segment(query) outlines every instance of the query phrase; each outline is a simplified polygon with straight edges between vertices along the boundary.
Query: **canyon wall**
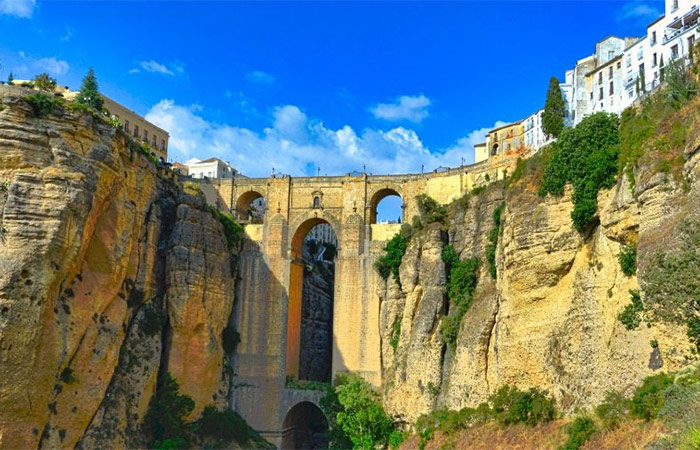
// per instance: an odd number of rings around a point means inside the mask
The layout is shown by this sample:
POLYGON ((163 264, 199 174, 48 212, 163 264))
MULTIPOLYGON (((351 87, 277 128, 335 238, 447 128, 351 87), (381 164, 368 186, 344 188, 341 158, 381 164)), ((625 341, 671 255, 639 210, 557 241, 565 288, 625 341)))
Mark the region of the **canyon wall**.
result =
POLYGON ((616 186, 598 194, 598 218, 583 234, 574 229, 571 216, 573 206, 569 187, 562 198, 538 196, 539 182, 528 175, 507 188, 503 182, 452 206, 445 225, 433 224, 413 234, 400 268, 400 286, 392 277, 378 285, 381 308, 383 394, 388 411, 411 423, 421 414, 440 408, 457 409, 476 406, 504 384, 545 389, 557 399, 561 409, 566 412, 598 404, 609 389, 629 393, 644 377, 659 371, 674 370, 697 358, 684 326, 653 320, 629 331, 617 317, 630 302, 630 290, 640 290, 645 297, 643 275, 656 270, 652 262, 657 252, 678 247, 681 224, 700 219, 700 140, 695 136, 686 149, 681 181, 651 167, 636 167, 634 187, 627 176, 620 177, 616 186), (481 260, 474 302, 461 321, 455 349, 444 343, 439 329, 449 305, 444 286, 446 280, 445 265, 441 258, 442 248, 449 242, 463 258, 477 257, 481 260), (485 255, 494 224, 493 211, 501 204, 505 205, 496 251, 497 279, 491 277, 485 255), (618 257, 623 245, 638 244, 638 276, 623 275, 618 257))
POLYGON ((1 448, 144 446, 139 430, 160 374, 168 372, 180 383, 180 391, 195 400, 194 418, 207 405, 227 401, 225 359, 220 337, 229 320, 233 302, 233 282, 229 249, 221 222, 205 208, 204 199, 183 193, 168 171, 161 169, 122 132, 92 114, 70 111, 58 105, 51 114, 37 118, 30 104, 17 95, 0 95, 0 290, 0 444, 1 448))

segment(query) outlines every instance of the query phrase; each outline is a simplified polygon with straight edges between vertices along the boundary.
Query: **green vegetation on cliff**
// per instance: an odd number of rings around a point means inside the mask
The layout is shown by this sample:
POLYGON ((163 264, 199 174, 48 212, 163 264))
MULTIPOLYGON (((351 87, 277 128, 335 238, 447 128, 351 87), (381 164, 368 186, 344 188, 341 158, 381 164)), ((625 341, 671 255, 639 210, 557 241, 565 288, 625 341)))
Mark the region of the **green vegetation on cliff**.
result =
POLYGON ((491 276, 495 281, 497 277, 496 253, 498 241, 501 229, 501 220, 503 211, 505 207, 505 203, 502 203, 494 210, 493 219, 494 226, 489 235, 489 242, 486 248, 486 258, 489 265, 489 269, 491 276))
POLYGON ((408 244, 408 239, 401 234, 396 234, 392 239, 388 241, 384 249, 386 253, 375 261, 375 268, 383 279, 386 280, 392 273, 395 279, 400 285, 399 268, 408 244))
POLYGON ((575 128, 568 128, 563 131, 557 142, 553 144, 553 157, 545 169, 540 195, 548 195, 563 196, 566 183, 571 183, 573 187, 573 198, 574 208, 571 214, 575 227, 580 231, 584 231, 597 213, 597 194, 600 189, 612 187, 616 179, 619 137, 619 119, 615 114, 597 113, 583 119, 575 128))
POLYGON ((452 246, 446 245, 442 251, 442 259, 445 264, 445 270, 447 275, 446 292, 452 304, 450 308, 450 312, 447 316, 443 317, 440 328, 444 341, 454 349, 462 318, 471 306, 478 279, 478 270, 480 263, 478 258, 472 258, 461 260, 452 246))
POLYGON ((330 448, 379 448, 396 447, 402 441, 402 434, 382 406, 380 396, 366 381, 356 374, 341 374, 336 377, 334 388, 328 390, 326 394, 321 400, 321 406, 329 420, 330 432, 330 448))
POLYGON ((193 422, 186 422, 185 418, 193 411, 195 404, 191 397, 179 393, 179 383, 167 372, 158 384, 156 392, 152 399, 144 422, 143 429, 150 442, 150 447, 158 449, 173 449, 199 447, 227 448, 234 442, 246 448, 268 448, 271 446, 235 412, 230 410, 218 411, 212 406, 205 407, 200 418, 193 422))

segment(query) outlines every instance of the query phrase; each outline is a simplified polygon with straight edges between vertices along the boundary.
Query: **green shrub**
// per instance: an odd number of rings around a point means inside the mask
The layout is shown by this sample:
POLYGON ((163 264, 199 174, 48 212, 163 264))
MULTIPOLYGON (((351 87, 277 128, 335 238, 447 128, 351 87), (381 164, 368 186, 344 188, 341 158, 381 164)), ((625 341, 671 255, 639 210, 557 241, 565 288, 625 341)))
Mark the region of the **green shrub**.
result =
POLYGON ((638 328, 642 320, 645 309, 640 296, 639 291, 634 290, 630 290, 631 302, 630 304, 626 305, 622 312, 618 316, 618 320, 625 325, 626 330, 633 330, 638 328))
POLYGON ((496 253, 498 240, 501 228, 501 219, 505 204, 501 203, 493 212, 493 220, 494 226, 489 235, 489 243, 486 247, 486 258, 488 262, 490 274, 494 280, 497 278, 497 274, 496 253))
POLYGON ((25 99, 31 106, 36 117, 42 117, 51 114, 57 106, 61 106, 63 103, 61 100, 56 98, 51 94, 44 92, 36 92, 36 93, 26 96, 25 99))
POLYGON ((245 445, 258 434, 247 423, 240 415, 231 410, 218 411, 212 406, 208 406, 203 409, 202 417, 197 421, 200 437, 204 439, 211 439, 219 443, 222 448, 228 443, 234 441, 243 446, 249 447, 245 445))
POLYGON ((618 118, 615 114, 597 113, 583 119, 575 128, 564 128, 557 142, 553 144, 554 152, 553 157, 546 167, 539 195, 563 196, 565 184, 570 182, 573 186, 573 198, 574 208, 571 214, 576 230, 584 231, 597 213, 597 194, 600 189, 613 187, 618 165, 619 141, 618 118))
POLYGON ((359 376, 354 374, 340 374, 336 379, 335 388, 329 390, 321 401, 321 405, 328 418, 331 430, 330 437, 332 448, 367 448, 386 447, 391 440, 396 440, 396 428, 393 422, 382 407, 379 394, 363 379, 359 376))
POLYGON ((644 379, 643 384, 637 388, 631 400, 630 411, 631 415, 648 421, 656 418, 659 412, 664 405, 664 392, 672 383, 671 377, 664 373, 661 373, 656 375, 650 376, 644 379))
POLYGON ((618 257, 621 268, 624 274, 629 277, 636 273, 636 269, 637 249, 636 245, 629 244, 622 247, 620 253, 618 257))
POLYGON ((629 413, 630 404, 630 400, 625 397, 620 393, 615 391, 608 391, 602 403, 595 408, 595 413, 601 421, 602 427, 607 430, 612 430, 618 428, 621 423, 629 413))
POLYGON ((55 89, 57 83, 55 78, 51 77, 48 73, 42 73, 34 77, 33 83, 34 87, 40 90, 53 93, 55 89))
POLYGON ((236 329, 232 324, 230 324, 222 330, 222 346, 226 354, 230 355, 235 353, 238 344, 241 340, 239 332, 236 329))
POLYGON ((61 373, 60 376, 60 380, 65 383, 68 384, 74 383, 77 379, 74 374, 74 372, 70 367, 66 367, 61 373))
POLYGON ((539 423, 548 422, 554 419, 556 411, 554 400, 547 396, 547 392, 534 388, 527 391, 521 391, 516 387, 505 385, 489 397, 489 400, 494 418, 500 423, 506 425, 518 423, 522 423, 533 426, 539 423))
POLYGON ((386 280, 391 273, 393 275, 396 281, 400 284, 399 270, 400 265, 409 241, 400 234, 396 234, 390 241, 388 241, 384 249, 386 254, 380 257, 379 257, 375 263, 375 268, 383 279, 386 280))
POLYGON ((142 322, 142 331, 148 336, 155 336, 160 333, 166 320, 165 314, 160 309, 158 304, 152 299, 145 307, 142 322))
POLYGON ((184 420, 187 415, 191 413, 195 405, 193 400, 188 396, 179 394, 179 383, 167 372, 159 383, 150 404, 145 419, 144 424, 155 444, 156 448, 168 441, 182 446, 178 448, 185 448, 189 446, 190 437, 190 430, 184 420))
POLYGON ((689 340, 696 346, 697 351, 700 351, 700 319, 698 301, 700 297, 700 221, 685 221, 680 225, 679 234, 679 244, 675 250, 666 252, 659 252, 653 256, 641 276, 641 280, 645 293, 645 303, 648 309, 653 312, 654 318, 659 318, 665 321, 685 324, 689 340))
POLYGON ((449 270, 447 278, 446 289, 447 294, 452 304, 449 314, 443 318, 440 327, 443 339, 447 343, 454 349, 462 319, 471 306, 478 279, 479 260, 476 258, 471 258, 464 260, 460 260, 454 250, 451 246, 447 246, 443 249, 442 256, 449 270))
POLYGON ((325 382, 310 380, 300 380, 295 377, 291 376, 286 376, 285 386, 289 389, 301 390, 320 391, 324 392, 331 388, 331 384, 329 382, 325 382))
POLYGON ((586 416, 580 416, 566 426, 568 437, 566 442, 559 448, 563 450, 579 450, 583 445, 596 431, 596 426, 592 419, 586 416))
POLYGON ((401 328, 402 316, 397 315, 393 323, 392 328, 392 334, 391 345, 395 353, 397 350, 400 338, 401 332, 401 328))
POLYGON ((423 226, 433 223, 444 223, 447 216, 448 209, 446 205, 442 205, 440 204, 432 198, 425 194, 420 194, 415 198, 420 217, 420 224, 423 226))
POLYGON ((208 204, 207 203, 206 208, 214 217, 218 219, 223 226, 226 240, 229 249, 237 248, 240 244, 243 233, 243 226, 235 220, 232 214, 222 211, 208 204))

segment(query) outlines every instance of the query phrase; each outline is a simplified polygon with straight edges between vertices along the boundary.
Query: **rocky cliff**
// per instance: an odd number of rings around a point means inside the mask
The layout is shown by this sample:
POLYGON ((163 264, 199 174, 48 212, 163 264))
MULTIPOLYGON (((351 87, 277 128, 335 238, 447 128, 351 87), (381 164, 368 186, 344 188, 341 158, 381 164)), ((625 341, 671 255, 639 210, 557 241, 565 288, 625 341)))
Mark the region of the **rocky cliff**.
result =
MULTIPOLYGON (((555 396, 564 412, 597 404, 608 390, 631 391, 646 375, 679 368, 695 358, 683 324, 653 319, 630 331, 617 317, 631 301, 630 290, 640 290, 643 298, 657 268, 654 263, 659 252, 679 247, 683 227, 700 219, 700 141, 695 134, 688 140, 681 176, 677 179, 646 164, 635 168, 635 186, 623 175, 612 189, 599 192, 597 220, 584 232, 576 231, 571 220, 572 198, 569 188, 562 197, 539 197, 537 174, 527 174, 510 186, 497 184, 452 204, 445 225, 433 224, 418 232, 414 231, 400 267, 400 285, 391 277, 380 287, 383 388, 384 399, 389 412, 412 422, 421 414, 440 408, 458 409, 479 404, 503 384, 545 389, 555 396), (462 319, 454 349, 442 340, 440 327, 451 305, 443 287, 447 276, 441 253, 446 244, 453 246, 463 259, 477 256, 481 261, 473 304, 462 319), (494 225, 493 212, 500 204, 504 206, 496 249, 496 279, 491 276, 485 256, 494 225), (639 269, 633 277, 623 274, 618 256, 626 244, 637 244, 639 269)), ((656 289, 665 289, 663 280, 655 279, 656 289)))
POLYGON ((123 133, 93 115, 56 106, 51 114, 37 118, 32 108, 21 96, 2 94, 0 112, 0 411, 0 448, 143 446, 139 430, 160 374, 168 372, 180 383, 180 391, 195 400, 194 417, 207 405, 225 401, 227 373, 221 335, 229 320, 234 297, 229 248, 221 221, 205 208, 204 200, 184 193, 165 170, 159 168, 123 133))

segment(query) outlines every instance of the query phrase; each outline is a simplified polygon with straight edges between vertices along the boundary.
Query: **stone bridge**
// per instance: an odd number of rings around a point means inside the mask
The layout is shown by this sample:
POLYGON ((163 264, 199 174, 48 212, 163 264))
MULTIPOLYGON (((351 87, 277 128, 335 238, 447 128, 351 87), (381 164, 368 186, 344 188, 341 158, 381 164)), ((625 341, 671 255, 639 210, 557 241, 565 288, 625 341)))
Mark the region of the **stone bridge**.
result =
POLYGON ((320 392, 287 388, 287 377, 298 377, 299 365, 303 268, 301 253, 305 236, 314 225, 329 223, 338 238, 338 250, 335 262, 335 281, 332 326, 332 374, 347 371, 358 373, 375 386, 381 385, 381 345, 379 331, 379 299, 376 293, 379 277, 373 267, 385 244, 399 229, 399 224, 376 224, 376 209, 379 202, 388 195, 399 195, 403 202, 403 222, 408 222, 417 212, 414 198, 420 194, 427 194, 441 203, 447 203, 489 180, 502 179, 513 161, 492 161, 433 173, 378 176, 363 174, 357 176, 240 178, 205 181, 201 186, 209 203, 232 212, 245 224, 245 238, 240 258, 234 315, 235 325, 241 336, 233 362, 234 382, 232 407, 269 440, 284 448, 293 447, 291 435, 295 426, 295 411, 319 404, 320 392), (263 203, 265 207, 258 216, 251 215, 250 204, 263 203))

